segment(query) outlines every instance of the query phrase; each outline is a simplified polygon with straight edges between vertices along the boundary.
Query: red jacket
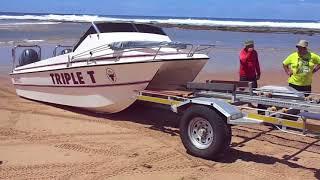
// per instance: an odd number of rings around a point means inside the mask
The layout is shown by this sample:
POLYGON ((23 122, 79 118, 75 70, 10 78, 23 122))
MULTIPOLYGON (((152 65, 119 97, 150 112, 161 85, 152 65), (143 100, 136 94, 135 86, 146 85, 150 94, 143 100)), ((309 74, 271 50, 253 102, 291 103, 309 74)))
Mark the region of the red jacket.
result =
POLYGON ((248 79, 255 78, 257 74, 258 75, 260 76, 260 68, 258 59, 258 55, 256 51, 255 50, 249 51, 248 52, 245 48, 241 50, 240 55, 240 72, 239 70, 240 77, 247 77, 248 79))

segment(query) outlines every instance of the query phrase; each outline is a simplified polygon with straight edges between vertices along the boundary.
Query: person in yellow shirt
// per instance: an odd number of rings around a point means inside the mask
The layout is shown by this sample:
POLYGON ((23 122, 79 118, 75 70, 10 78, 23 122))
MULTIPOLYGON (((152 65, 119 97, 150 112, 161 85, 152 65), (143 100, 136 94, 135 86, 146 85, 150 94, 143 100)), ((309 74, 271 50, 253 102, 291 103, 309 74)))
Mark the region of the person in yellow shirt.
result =
POLYGON ((289 86, 299 91, 310 93, 311 91, 312 78, 313 74, 319 70, 320 68, 320 56, 308 50, 308 41, 304 40, 300 40, 296 45, 297 51, 289 55, 283 62, 283 67, 286 73, 289 77, 288 80, 289 86))

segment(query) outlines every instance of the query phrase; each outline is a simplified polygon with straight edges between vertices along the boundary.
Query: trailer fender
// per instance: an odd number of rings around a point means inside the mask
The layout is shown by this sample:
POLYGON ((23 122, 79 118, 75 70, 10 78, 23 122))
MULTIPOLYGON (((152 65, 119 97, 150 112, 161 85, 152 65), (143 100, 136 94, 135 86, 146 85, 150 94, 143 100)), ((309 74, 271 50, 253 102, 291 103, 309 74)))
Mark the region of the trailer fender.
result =
POLYGON ((178 113, 182 112, 190 106, 193 105, 201 105, 208 106, 213 109, 214 109, 219 112, 226 117, 227 121, 238 119, 243 117, 244 116, 243 114, 237 107, 230 104, 229 103, 219 99, 203 97, 198 97, 196 98, 188 99, 188 100, 178 104, 174 105, 172 105, 172 111, 178 113))

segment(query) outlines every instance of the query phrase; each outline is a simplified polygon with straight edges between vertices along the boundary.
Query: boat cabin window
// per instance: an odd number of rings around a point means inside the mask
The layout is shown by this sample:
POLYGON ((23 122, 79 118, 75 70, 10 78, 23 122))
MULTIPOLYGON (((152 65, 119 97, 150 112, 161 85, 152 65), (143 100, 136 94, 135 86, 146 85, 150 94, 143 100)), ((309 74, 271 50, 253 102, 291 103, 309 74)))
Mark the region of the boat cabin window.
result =
POLYGON ((101 33, 116 32, 136 32, 136 30, 134 26, 132 24, 128 23, 118 23, 114 24, 104 23, 99 23, 101 24, 96 24, 97 27, 101 33))
MULTIPOLYGON (((120 32, 133 32, 150 33, 164 35, 166 35, 164 31, 161 28, 150 25, 144 24, 124 23, 95 23, 96 27, 99 29, 100 33, 120 32)), ((91 26, 87 31, 80 39, 76 45, 74 47, 73 51, 77 48, 88 35, 97 33, 93 26, 91 26)))
POLYGON ((166 35, 162 30, 161 28, 149 25, 143 24, 124 23, 99 23, 101 24, 96 24, 97 28, 99 29, 101 33, 116 32, 135 32, 150 33, 157 34, 166 35))
POLYGON ((90 26, 90 27, 79 40, 74 46, 73 51, 77 48, 86 37, 91 34, 95 34, 96 32, 96 31, 93 26, 90 26))
POLYGON ((152 26, 144 24, 135 24, 135 25, 137 28, 139 32, 148 33, 158 34, 162 35, 166 35, 162 29, 157 27, 152 26))

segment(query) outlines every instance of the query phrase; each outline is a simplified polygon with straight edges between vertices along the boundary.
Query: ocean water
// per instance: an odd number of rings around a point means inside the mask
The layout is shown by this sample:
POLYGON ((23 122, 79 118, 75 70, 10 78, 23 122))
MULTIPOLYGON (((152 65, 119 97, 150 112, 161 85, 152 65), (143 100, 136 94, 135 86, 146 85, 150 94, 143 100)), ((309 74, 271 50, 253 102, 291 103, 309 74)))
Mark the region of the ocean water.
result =
POLYGON ((81 22, 104 21, 130 21, 152 23, 180 25, 183 24, 203 26, 235 26, 268 27, 295 28, 320 29, 320 25, 319 20, 310 21, 300 20, 293 20, 271 19, 254 19, 232 18, 209 18, 205 17, 201 18, 197 17, 184 17, 160 16, 137 16, 115 15, 91 15, 69 14, 52 14, 30 13, 26 14, 22 13, 16 13, 0 12, 0 20, 34 20, 45 21, 68 22, 81 22))
POLYGON ((11 54, 12 47, 19 44, 36 44, 42 46, 42 59, 47 58, 52 56, 52 52, 55 46, 59 44, 66 45, 74 45, 90 25, 90 21, 131 21, 152 23, 160 26, 164 26, 164 31, 170 36, 173 41, 190 43, 195 44, 215 44, 216 46, 210 54, 211 58, 203 70, 207 72, 237 72, 239 64, 238 54, 243 45, 241 44, 247 39, 253 39, 258 52, 262 70, 275 70, 281 68, 283 59, 289 54, 295 50, 295 45, 301 38, 310 41, 310 49, 316 53, 320 53, 320 41, 319 34, 313 32, 312 36, 305 34, 295 34, 291 32, 292 28, 299 28, 318 31, 320 28, 320 23, 316 21, 288 20, 263 20, 241 19, 220 19, 177 17, 153 17, 131 16, 108 16, 86 15, 69 15, 6 13, 0 13, 0 71, 10 72, 12 59, 11 54), (184 24, 200 27, 205 26, 243 27, 247 28, 248 26, 259 29, 261 27, 275 28, 280 27, 286 30, 280 33, 234 32, 236 31, 207 30, 185 29, 180 27, 184 24), (168 28, 167 24, 173 25, 168 28))

